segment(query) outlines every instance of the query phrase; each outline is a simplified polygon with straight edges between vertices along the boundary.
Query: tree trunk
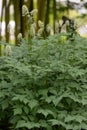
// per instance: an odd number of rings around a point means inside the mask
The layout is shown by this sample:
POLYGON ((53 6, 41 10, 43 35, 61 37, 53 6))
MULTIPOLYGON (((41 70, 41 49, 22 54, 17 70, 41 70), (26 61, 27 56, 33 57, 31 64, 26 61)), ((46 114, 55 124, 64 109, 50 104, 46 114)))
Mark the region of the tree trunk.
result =
POLYGON ((18 45, 17 37, 21 30, 21 25, 20 27, 21 23, 20 20, 21 22, 20 12, 21 14, 20 7, 20 0, 13 0, 14 4, 14 13, 15 27, 15 44, 18 45))
POLYGON ((54 34, 55 32, 55 27, 56 15, 56 0, 53 0, 53 22, 54 34))
POLYGON ((9 29, 8 31, 9 18, 10 18, 9 13, 10 1, 10 0, 9 1, 5 0, 5 26, 6 24, 5 32, 6 38, 6 42, 9 42, 9 31, 8 33, 9 29), (9 2, 9 3, 8 4, 8 2, 9 2))
POLYGON ((41 20, 43 21, 44 20, 44 16, 45 8, 46 0, 38 0, 37 2, 38 6, 37 4, 38 8, 38 18, 36 19, 41 20))
POLYGON ((47 0, 46 3, 46 9, 45 20, 44 29, 45 35, 47 35, 46 26, 49 22, 49 16, 50 4, 50 0, 47 0))

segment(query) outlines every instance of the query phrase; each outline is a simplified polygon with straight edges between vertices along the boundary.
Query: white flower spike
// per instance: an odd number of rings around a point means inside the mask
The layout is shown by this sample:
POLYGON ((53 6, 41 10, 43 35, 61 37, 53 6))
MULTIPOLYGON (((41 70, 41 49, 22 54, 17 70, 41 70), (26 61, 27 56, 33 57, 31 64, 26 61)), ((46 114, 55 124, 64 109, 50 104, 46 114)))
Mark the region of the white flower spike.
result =
POLYGON ((11 46, 8 44, 7 44, 5 49, 6 51, 6 55, 9 56, 10 56, 12 51, 11 50, 11 46))

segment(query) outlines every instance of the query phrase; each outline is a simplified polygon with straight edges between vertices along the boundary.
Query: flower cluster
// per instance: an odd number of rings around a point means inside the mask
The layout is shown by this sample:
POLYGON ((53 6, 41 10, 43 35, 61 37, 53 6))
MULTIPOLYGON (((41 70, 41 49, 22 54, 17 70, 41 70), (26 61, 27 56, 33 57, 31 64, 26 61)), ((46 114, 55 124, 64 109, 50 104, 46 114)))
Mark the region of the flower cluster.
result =
POLYGON ((37 14, 38 10, 37 9, 33 9, 33 10, 29 12, 27 7, 28 6, 24 5, 22 7, 22 16, 26 16, 27 18, 27 25, 28 33, 28 37, 31 38, 35 37, 36 29, 36 24, 34 20, 34 16, 37 14))
POLYGON ((38 20, 38 24, 39 30, 38 28, 37 36, 39 36, 39 37, 43 34, 44 28, 44 23, 42 21, 38 20))
POLYGON ((37 38, 42 37, 43 37, 43 34, 44 36, 46 32, 49 36, 51 34, 52 30, 51 26, 48 24, 46 26, 43 24, 45 23, 40 20, 39 19, 36 25, 36 23, 34 19, 34 17, 38 12, 38 10, 37 9, 33 9, 33 10, 29 12, 27 7, 28 6, 24 5, 22 7, 22 16, 23 16, 27 17, 27 21, 26 24, 27 24, 28 38, 35 38, 35 36, 37 36, 37 38), (36 27, 37 24, 38 25, 37 29, 36 27), (36 34, 36 30, 37 30, 37 34, 36 34))
MULTIPOLYGON (((42 36, 44 32, 45 33, 44 31, 45 29, 44 23, 43 22, 39 20, 38 23, 38 27, 39 27, 38 31, 37 36, 42 36)), ((51 33, 52 29, 49 23, 48 25, 47 23, 46 27, 46 31, 48 34, 49 36, 51 33)))

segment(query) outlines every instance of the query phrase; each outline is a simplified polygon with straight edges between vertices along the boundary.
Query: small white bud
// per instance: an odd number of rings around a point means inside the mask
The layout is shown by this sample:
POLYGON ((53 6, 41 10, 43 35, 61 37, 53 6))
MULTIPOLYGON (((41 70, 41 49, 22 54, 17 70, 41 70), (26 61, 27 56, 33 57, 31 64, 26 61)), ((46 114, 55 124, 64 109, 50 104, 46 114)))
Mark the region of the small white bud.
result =
POLYGON ((41 36, 44 30, 44 28, 40 28, 38 31, 37 36, 41 36))
POLYGON ((55 33, 58 33, 59 31, 59 25, 58 21, 55 21, 55 33))
POLYGON ((14 35, 14 25, 11 25, 10 22, 7 26, 7 32, 12 35, 14 35))
POLYGON ((36 36, 35 35, 36 23, 32 23, 34 24, 31 24, 30 29, 30 36, 32 37, 36 36))
POLYGON ((18 40, 20 41, 22 38, 22 34, 20 32, 17 37, 18 40))
POLYGON ((36 24, 35 21, 32 25, 36 30, 36 24))
POLYGON ((11 47, 8 43, 8 45, 6 45, 5 52, 6 50, 6 55, 9 56, 11 55, 11 47))
POLYGON ((29 14, 29 13, 28 9, 26 5, 23 5, 22 8, 22 16, 25 16, 29 14))
POLYGON ((11 27, 9 23, 7 26, 7 30, 9 34, 10 32, 11 27))
POLYGON ((27 15, 28 20, 28 24, 32 24, 33 22, 33 17, 29 15, 27 15))
POLYGON ((44 23, 43 22, 39 20, 38 22, 38 26, 41 28, 45 27, 44 26, 44 23))
POLYGON ((52 29, 50 25, 48 24, 47 23, 46 30, 49 34, 51 33, 51 29, 52 29))
POLYGON ((29 13, 27 16, 30 20, 31 17, 29 13))
POLYGON ((34 9, 29 13, 33 16, 35 16, 38 12, 38 10, 36 9, 34 9))

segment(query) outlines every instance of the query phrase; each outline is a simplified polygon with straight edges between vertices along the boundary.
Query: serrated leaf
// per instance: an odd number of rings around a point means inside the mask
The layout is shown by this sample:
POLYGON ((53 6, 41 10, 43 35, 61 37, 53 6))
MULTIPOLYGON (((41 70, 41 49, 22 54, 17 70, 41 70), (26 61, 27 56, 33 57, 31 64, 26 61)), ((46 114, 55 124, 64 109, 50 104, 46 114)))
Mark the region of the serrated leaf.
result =
POLYGON ((18 107, 14 109, 14 115, 18 115, 22 114, 22 108, 18 107))
POLYGON ((49 114, 53 116, 54 114, 51 110, 47 109, 40 109, 36 112, 39 113, 43 114, 46 118, 49 114))
POLYGON ((57 95, 57 91, 55 89, 51 88, 50 87, 49 92, 55 95, 57 95))
POLYGON ((65 118, 65 122, 69 122, 74 120, 76 118, 71 115, 69 115, 65 118))
POLYGON ((50 103, 55 100, 56 97, 54 96, 48 96, 50 97, 46 97, 45 101, 48 103, 50 103))
POLYGON ((46 128, 48 129, 46 130, 52 130, 52 126, 48 125, 46 128))
POLYGON ((52 126, 56 125, 60 125, 64 127, 66 127, 66 125, 61 121, 54 119, 49 119, 51 120, 47 120, 52 124, 52 126))
POLYGON ((55 96, 55 98, 53 100, 54 105, 57 106, 58 104, 63 98, 68 96, 68 92, 66 92, 62 94, 58 97, 55 96))
POLYGON ((25 122, 26 124, 25 120, 19 120, 17 123, 16 128, 20 128, 25 127, 25 122))
POLYGON ((38 91, 39 95, 47 96, 48 90, 49 89, 42 89, 38 91))
POLYGON ((20 117, 18 116, 14 116, 10 121, 10 123, 15 124, 20 120, 20 117))
POLYGON ((29 103, 29 100, 26 98, 25 97, 23 101, 25 104, 29 103))
POLYGON ((41 126, 42 127, 46 128, 48 125, 48 123, 44 120, 40 120, 39 122, 41 126))
MULTIPOLYGON (((66 130, 70 130, 73 129, 73 125, 71 124, 66 124, 65 126, 66 130)), ((75 130, 75 129, 74 128, 74 130, 75 130)))
POLYGON ((82 116, 78 115, 69 115, 65 117, 65 122, 69 122, 74 121, 81 123, 82 121, 86 121, 86 118, 82 116))
POLYGON ((87 105, 87 99, 82 99, 82 101, 81 101, 83 105, 87 105))
POLYGON ((87 124, 82 122, 80 125, 81 128, 85 130, 87 129, 87 124))
POLYGON ((7 108, 8 108, 9 104, 9 100, 7 98, 6 100, 3 100, 2 104, 1 102, 1 106, 3 110, 7 108))
POLYGON ((26 106, 23 107, 25 113, 28 114, 29 112, 29 108, 26 106))
POLYGON ((2 98, 6 95, 5 94, 4 92, 0 92, 0 98, 2 98))
POLYGON ((31 109, 32 109, 37 106, 38 106, 38 101, 33 99, 34 100, 29 101, 29 103, 28 104, 31 109))
POLYGON ((30 129, 35 128, 39 128, 40 126, 40 124, 39 123, 29 122, 25 122, 24 120, 20 120, 20 122, 19 120, 16 126, 16 128, 26 128, 30 129))

